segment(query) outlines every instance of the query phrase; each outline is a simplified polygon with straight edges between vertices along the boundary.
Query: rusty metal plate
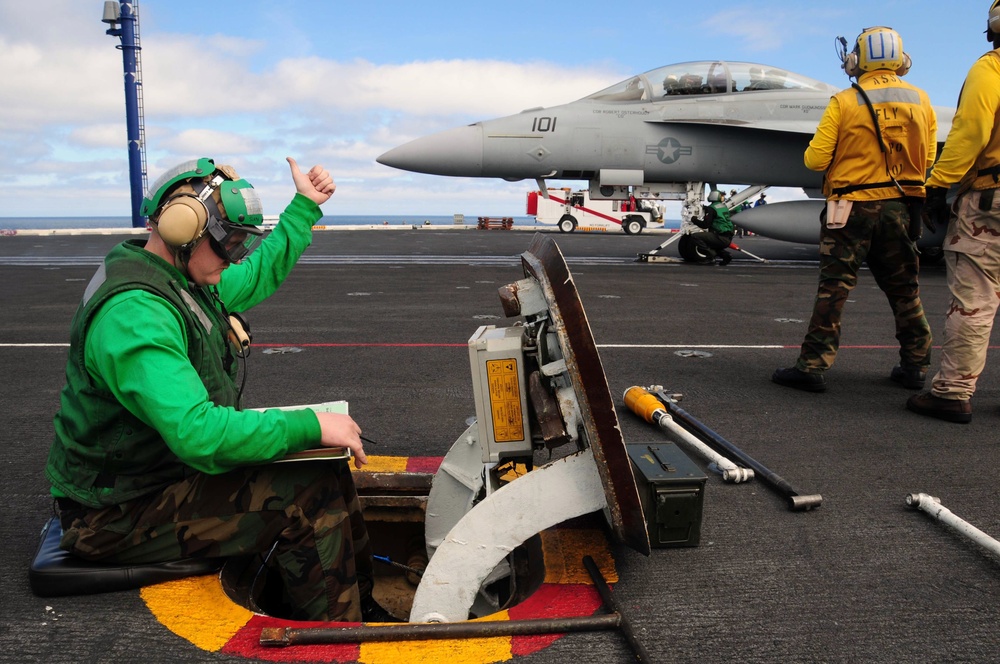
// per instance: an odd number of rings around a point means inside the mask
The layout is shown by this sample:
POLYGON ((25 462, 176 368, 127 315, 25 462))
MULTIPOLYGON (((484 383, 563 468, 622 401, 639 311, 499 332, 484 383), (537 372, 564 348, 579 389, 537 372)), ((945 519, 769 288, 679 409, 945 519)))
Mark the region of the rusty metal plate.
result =
POLYGON ((649 555, 650 543, 632 467, 621 432, 615 407, 588 320, 564 257, 554 241, 543 234, 536 234, 526 252, 521 255, 525 275, 535 278, 543 288, 553 323, 581 411, 584 429, 593 451, 606 495, 612 530, 619 539, 637 551, 649 555))

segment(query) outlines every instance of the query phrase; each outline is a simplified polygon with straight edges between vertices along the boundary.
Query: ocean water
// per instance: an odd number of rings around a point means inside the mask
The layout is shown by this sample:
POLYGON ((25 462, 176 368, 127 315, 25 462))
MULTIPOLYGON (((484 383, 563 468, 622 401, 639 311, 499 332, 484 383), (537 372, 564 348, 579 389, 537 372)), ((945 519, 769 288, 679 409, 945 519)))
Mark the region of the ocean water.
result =
MULTIPOLYGON (((127 229, 131 227, 131 218, 124 216, 106 216, 102 217, 0 217, 0 230, 44 230, 67 229, 122 228, 127 229)), ((454 217, 449 215, 328 215, 322 218, 322 225, 365 225, 423 225, 427 223, 434 225, 454 225, 454 217)), ((514 223, 518 225, 535 225, 534 218, 525 216, 513 216, 514 223)), ((465 225, 477 225, 478 217, 466 215, 464 219, 465 225)), ((265 221, 277 222, 277 216, 265 215, 265 221)))

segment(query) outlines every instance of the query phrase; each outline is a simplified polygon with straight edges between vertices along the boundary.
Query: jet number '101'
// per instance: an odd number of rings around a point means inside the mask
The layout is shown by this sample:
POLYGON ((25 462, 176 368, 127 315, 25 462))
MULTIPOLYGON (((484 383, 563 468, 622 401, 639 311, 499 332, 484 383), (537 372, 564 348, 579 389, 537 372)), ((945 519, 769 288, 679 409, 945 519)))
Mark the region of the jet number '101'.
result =
POLYGON ((532 132, 554 132, 556 127, 557 118, 553 117, 537 117, 533 119, 532 128, 532 132))

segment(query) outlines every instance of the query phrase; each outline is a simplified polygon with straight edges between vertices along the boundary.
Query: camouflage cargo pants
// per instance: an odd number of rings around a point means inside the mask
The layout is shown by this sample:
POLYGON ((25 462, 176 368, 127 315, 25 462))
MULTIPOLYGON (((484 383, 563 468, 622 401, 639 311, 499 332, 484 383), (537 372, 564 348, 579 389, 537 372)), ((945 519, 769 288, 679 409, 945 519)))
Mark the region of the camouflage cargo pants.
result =
POLYGON ((985 366, 990 336, 1000 300, 1000 191, 994 190, 993 200, 989 201, 990 194, 982 191, 970 191, 957 199, 944 244, 948 284, 952 298, 946 317, 940 369, 933 379, 932 392, 942 398, 969 399, 974 394, 978 378, 985 366))
POLYGON ((64 531, 62 547, 86 559, 128 564, 161 562, 194 557, 223 558, 257 553, 265 556, 280 576, 289 602, 298 609, 296 619, 361 621, 359 579, 370 585, 373 571, 367 532, 348 462, 342 461, 273 464, 246 468, 219 475, 198 474, 139 499, 103 509, 72 509, 61 512, 64 531))
POLYGON ((931 333, 919 296, 918 257, 914 245, 908 238, 909 213, 902 201, 856 201, 845 226, 838 229, 821 228, 819 285, 813 311, 796 366, 799 370, 809 373, 821 373, 832 366, 839 348, 843 307, 850 293, 857 284, 859 268, 866 262, 877 284, 886 295, 894 315, 896 334, 900 347, 900 363, 924 368, 930 363, 931 333))

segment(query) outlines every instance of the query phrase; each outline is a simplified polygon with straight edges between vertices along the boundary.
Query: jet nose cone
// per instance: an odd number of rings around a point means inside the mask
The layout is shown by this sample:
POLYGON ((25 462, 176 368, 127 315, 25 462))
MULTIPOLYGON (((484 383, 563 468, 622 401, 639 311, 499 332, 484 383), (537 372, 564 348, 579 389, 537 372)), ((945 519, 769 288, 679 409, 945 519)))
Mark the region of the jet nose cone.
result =
POLYGON ((483 131, 481 126, 477 124, 449 130, 417 139, 388 151, 377 158, 378 163, 403 170, 436 175, 474 177, 481 175, 483 160, 483 131))

